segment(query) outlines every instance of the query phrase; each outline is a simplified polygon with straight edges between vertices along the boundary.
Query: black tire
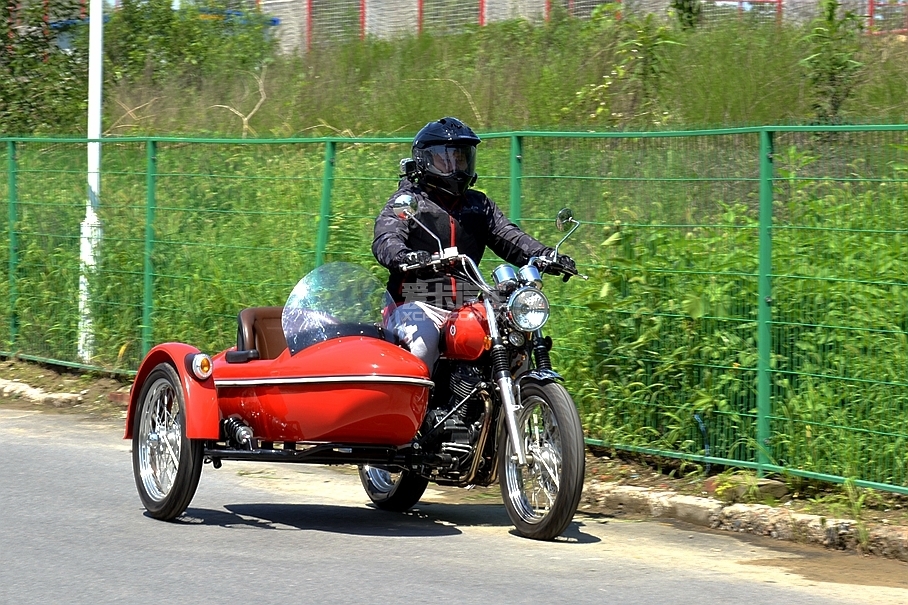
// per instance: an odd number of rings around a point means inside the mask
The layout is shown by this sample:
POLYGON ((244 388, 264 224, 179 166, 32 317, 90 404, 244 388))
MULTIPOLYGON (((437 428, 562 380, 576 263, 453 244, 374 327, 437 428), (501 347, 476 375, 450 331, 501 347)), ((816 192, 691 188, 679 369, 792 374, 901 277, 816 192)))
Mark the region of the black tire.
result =
POLYGON ((359 465, 359 475, 364 488, 371 501, 379 508, 386 511, 401 512, 408 510, 418 502, 427 488, 428 480, 408 470, 402 470, 392 471, 384 467, 367 465, 359 465))
POLYGON ((521 467, 517 461, 506 429, 499 437, 499 479, 502 496, 509 517, 520 535, 536 540, 550 540, 562 534, 570 524, 578 506, 582 492, 585 468, 584 445, 581 423, 575 405, 566 390, 560 384, 527 380, 521 387, 522 407, 517 414, 517 427, 523 436, 524 450, 528 458, 526 467, 521 467))
POLYGON ((149 515, 159 520, 171 520, 179 516, 186 510, 196 491, 201 473, 203 453, 203 440, 191 440, 186 437, 186 424, 185 403, 179 375, 170 363, 160 363, 152 370, 142 386, 134 419, 132 456, 134 477, 141 500, 149 515))

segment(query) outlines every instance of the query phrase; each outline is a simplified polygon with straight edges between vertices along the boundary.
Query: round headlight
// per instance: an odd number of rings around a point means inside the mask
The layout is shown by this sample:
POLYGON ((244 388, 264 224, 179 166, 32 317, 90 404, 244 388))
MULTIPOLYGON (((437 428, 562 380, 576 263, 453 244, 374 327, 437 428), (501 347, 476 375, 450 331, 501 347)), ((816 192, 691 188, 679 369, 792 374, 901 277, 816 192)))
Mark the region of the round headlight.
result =
POLYGON ((544 294, 538 289, 531 287, 525 287, 517 290, 510 297, 507 304, 508 316, 510 320, 518 329, 529 332, 540 329, 547 321, 549 314, 549 304, 544 294))

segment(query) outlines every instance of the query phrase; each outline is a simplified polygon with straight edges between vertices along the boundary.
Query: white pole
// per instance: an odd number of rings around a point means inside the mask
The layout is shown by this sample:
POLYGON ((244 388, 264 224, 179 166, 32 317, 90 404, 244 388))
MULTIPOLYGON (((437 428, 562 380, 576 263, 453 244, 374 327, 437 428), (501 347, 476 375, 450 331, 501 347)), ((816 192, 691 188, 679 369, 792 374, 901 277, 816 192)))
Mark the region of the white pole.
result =
POLYGON ((103 0, 90 0, 89 15, 89 62, 88 95, 87 146, 87 172, 88 190, 85 219, 81 224, 79 298, 79 331, 78 354, 81 360, 86 363, 90 362, 94 354, 94 346, 88 277, 95 271, 97 246, 101 238, 101 225, 98 215, 100 194, 101 128, 103 45, 103 0))

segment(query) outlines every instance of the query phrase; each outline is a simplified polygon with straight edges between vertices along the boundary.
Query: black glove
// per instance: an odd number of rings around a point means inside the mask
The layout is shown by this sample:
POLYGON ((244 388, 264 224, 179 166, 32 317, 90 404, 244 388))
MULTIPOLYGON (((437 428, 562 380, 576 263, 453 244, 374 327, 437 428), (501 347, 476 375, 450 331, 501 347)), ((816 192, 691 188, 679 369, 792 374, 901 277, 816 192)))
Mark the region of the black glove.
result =
POLYGON ((576 273, 576 266, 575 262, 571 257, 567 255, 559 254, 557 259, 557 263, 563 267, 567 271, 571 273, 576 273))
POLYGON ((569 276, 577 273, 575 261, 570 256, 563 254, 558 254, 556 259, 554 253, 554 249, 549 248, 544 251, 542 256, 549 260, 555 261, 546 267, 545 273, 558 274, 563 273, 566 281, 569 276))
POLYGON ((426 265, 431 261, 431 254, 423 250, 403 250, 395 258, 395 263, 399 266, 426 265))

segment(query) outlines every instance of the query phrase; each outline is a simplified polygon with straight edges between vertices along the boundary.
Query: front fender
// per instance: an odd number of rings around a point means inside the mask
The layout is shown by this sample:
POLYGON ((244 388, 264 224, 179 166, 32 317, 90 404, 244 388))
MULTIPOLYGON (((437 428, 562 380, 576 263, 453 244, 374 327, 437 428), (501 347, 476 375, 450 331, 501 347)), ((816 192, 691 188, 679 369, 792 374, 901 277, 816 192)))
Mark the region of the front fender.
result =
POLYGON ((553 370, 536 368, 528 371, 521 375, 518 379, 518 383, 526 378, 530 378, 542 382, 552 382, 556 381, 563 382, 564 378, 558 373, 553 370))
POLYGON ((202 382, 193 376, 184 363, 186 356, 200 352, 197 348, 187 344, 170 342, 156 346, 146 355, 139 368, 130 391, 124 439, 132 439, 133 433, 134 417, 142 387, 147 377, 159 363, 169 363, 174 367, 180 378, 185 404, 186 434, 189 439, 218 439, 220 435, 220 417, 214 380, 210 377, 202 382))

